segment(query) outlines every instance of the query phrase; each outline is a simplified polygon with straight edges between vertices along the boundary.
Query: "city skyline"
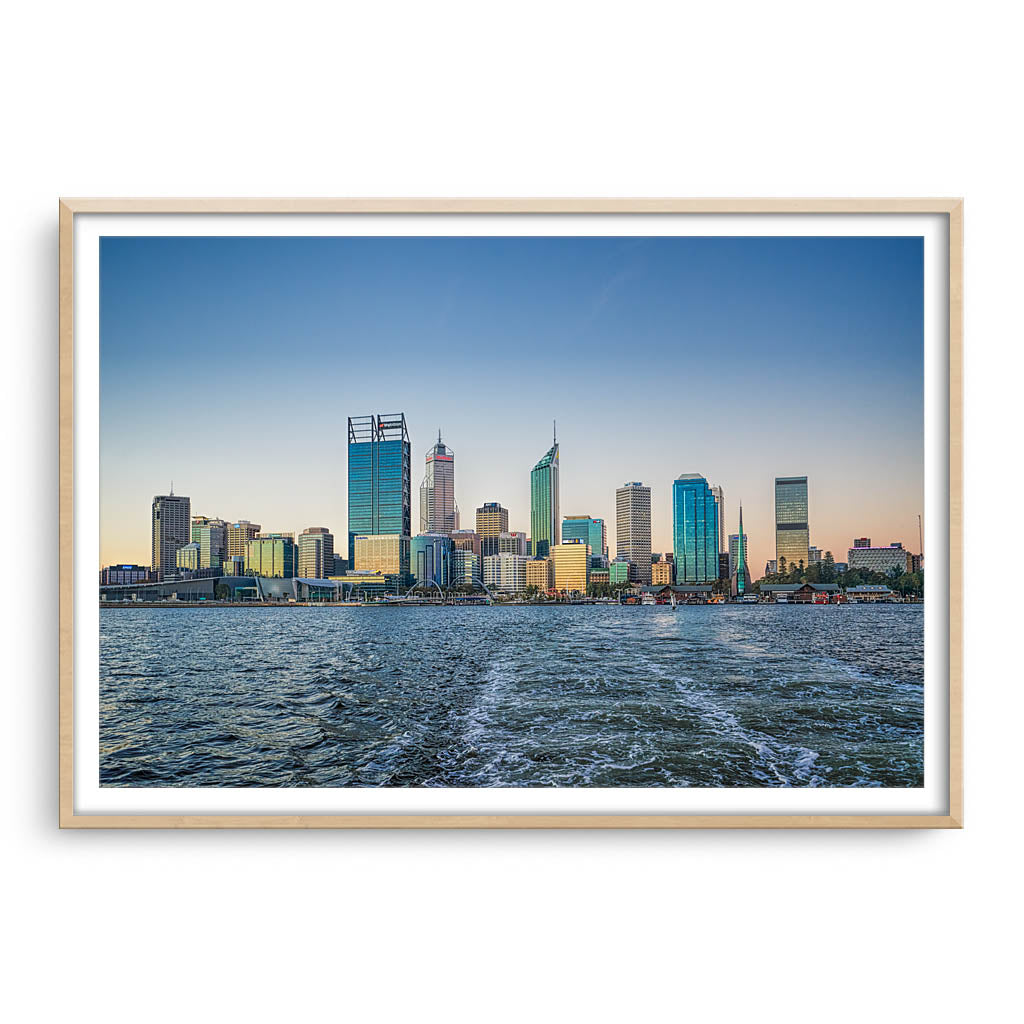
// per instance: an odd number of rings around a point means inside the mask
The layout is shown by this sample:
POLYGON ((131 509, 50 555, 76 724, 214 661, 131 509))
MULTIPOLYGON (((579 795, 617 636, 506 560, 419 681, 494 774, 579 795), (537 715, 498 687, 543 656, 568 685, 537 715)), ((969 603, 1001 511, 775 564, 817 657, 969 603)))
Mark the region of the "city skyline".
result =
MULTIPOLYGON (((652 491, 652 548, 672 551, 672 485, 681 472, 698 472, 724 493, 727 512, 743 503, 751 566, 775 557, 773 479, 795 473, 809 477, 810 543, 839 557, 857 535, 914 547, 923 486, 921 248, 920 239, 512 238, 500 239, 103 239, 101 248, 101 564, 146 563, 150 542, 142 512, 173 478, 199 515, 260 522, 268 533, 325 525, 340 539, 348 527, 344 417, 377 408, 405 410, 414 466, 421 466, 440 428, 460 458, 455 500, 465 511, 493 501, 509 509, 509 529, 530 532, 529 473, 550 441, 551 419, 559 419, 561 516, 588 515, 610 523, 608 545, 615 550, 615 492, 624 480, 639 480, 652 491), (449 389, 442 401, 417 393, 398 363, 441 340, 449 389), (290 345, 300 357, 320 353, 324 395, 307 399, 287 386, 290 345), (167 401, 153 402, 149 392, 165 343, 174 343, 180 384, 167 401), (620 396, 617 358, 626 342, 637 362, 627 402, 620 396), (182 402, 204 409, 192 429, 181 427, 182 402), (489 408, 484 386, 492 375, 506 395, 489 408), (509 357, 491 364, 495 345, 509 357), (381 358, 390 338, 395 358, 381 358)), ((723 533, 736 533, 737 523, 727 517, 723 533)))

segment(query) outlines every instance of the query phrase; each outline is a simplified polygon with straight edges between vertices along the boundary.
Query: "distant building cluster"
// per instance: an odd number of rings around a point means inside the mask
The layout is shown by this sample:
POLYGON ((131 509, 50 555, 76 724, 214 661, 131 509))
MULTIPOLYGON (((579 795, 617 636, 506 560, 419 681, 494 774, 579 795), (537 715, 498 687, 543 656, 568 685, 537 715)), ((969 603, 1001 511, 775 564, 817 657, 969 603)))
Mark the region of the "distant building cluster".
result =
MULTIPOLYGON (((742 506, 738 506, 738 533, 727 533, 724 490, 697 473, 681 473, 672 483, 672 552, 652 553, 651 486, 632 480, 615 489, 615 557, 610 559, 606 520, 586 514, 561 515, 558 437, 530 470, 530 534, 510 529, 509 510, 493 500, 476 507, 474 529, 462 529, 456 495, 454 450, 439 437, 427 453, 419 497, 419 532, 412 533, 411 447, 404 413, 349 417, 347 454, 348 530, 337 553, 334 534, 325 526, 311 526, 300 532, 265 532, 259 523, 191 514, 191 498, 172 493, 154 496, 151 507, 151 566, 113 565, 101 569, 100 586, 112 588, 207 580, 232 595, 261 591, 267 580, 292 580, 296 594, 302 587, 371 596, 411 589, 443 593, 458 588, 514 597, 527 593, 581 595, 632 588, 634 592, 674 588, 688 600, 710 592, 741 600, 752 592, 742 506)), ((775 557, 764 566, 767 577, 832 559, 810 543, 807 476, 775 477, 775 557)), ((869 538, 857 538, 847 554, 847 567, 885 573, 897 566, 910 573, 921 568, 921 559, 897 543, 873 548, 869 538)))

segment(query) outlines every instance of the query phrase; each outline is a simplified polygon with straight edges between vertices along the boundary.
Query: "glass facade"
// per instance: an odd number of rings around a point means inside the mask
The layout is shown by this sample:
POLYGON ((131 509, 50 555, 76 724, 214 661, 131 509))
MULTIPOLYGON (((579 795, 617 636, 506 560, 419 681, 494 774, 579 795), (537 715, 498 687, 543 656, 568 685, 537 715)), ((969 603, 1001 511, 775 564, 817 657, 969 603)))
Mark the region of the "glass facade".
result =
POLYGON ((591 549, 591 561, 592 567, 597 564, 601 564, 607 556, 607 538, 605 521, 587 516, 569 516, 562 521, 561 536, 562 542, 573 540, 580 540, 589 545, 591 549))
POLYGON ((348 544, 350 565, 355 559, 355 537, 360 534, 367 535, 391 534, 408 537, 411 533, 411 449, 404 413, 348 418, 348 544))
POLYGON ((586 594, 590 580, 590 565, 591 549, 587 543, 580 541, 573 541, 552 546, 552 556, 555 589, 562 592, 586 594))
POLYGON ((536 557, 548 557, 552 548, 560 543, 559 472, 559 447, 555 442, 552 447, 534 467, 531 474, 531 554, 536 557))
POLYGON ((265 577, 292 578, 296 576, 297 560, 297 551, 294 539, 290 534, 265 534, 248 541, 245 566, 246 572, 265 577))
POLYGON ((310 527, 301 533, 297 541, 298 556, 298 576, 307 579, 325 579, 334 573, 334 537, 326 527, 310 527))
POLYGON ((227 555, 227 525, 224 521, 203 516, 197 516, 192 518, 191 540, 200 545, 200 568, 220 568, 227 555))
POLYGON ((452 579, 452 544, 450 536, 439 534, 421 534, 411 538, 411 563, 410 568, 418 583, 434 583, 443 588, 450 587, 452 579))
POLYGON ((481 578, 481 571, 480 558, 472 549, 460 548, 454 548, 452 552, 452 584, 456 586, 471 585, 474 581, 479 582, 481 578))
POLYGON ((775 478, 776 561, 781 565, 781 560, 785 558, 786 570, 801 563, 806 567, 809 563, 808 477, 797 477, 775 478))
POLYGON ((392 534, 384 535, 359 535, 354 538, 354 565, 349 568, 353 571, 398 575, 408 574, 410 569, 410 538, 392 534))
POLYGON ((713 582, 719 576, 719 540, 718 503, 705 478, 697 474, 683 474, 673 482, 673 551, 676 568, 676 582, 680 584, 713 582))

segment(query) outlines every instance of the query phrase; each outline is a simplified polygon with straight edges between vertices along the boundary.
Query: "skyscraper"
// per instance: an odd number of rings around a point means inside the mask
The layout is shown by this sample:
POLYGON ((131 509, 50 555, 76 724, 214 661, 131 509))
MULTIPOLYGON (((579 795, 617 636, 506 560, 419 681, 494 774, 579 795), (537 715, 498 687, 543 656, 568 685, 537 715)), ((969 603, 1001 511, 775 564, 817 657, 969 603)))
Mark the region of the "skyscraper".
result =
POLYGON ((348 418, 348 545, 350 566, 355 561, 355 535, 394 535, 409 537, 411 533, 411 447, 404 413, 348 418))
POLYGON ((191 519, 191 540, 200 546, 199 568, 220 568, 227 555, 227 525, 223 520, 202 516, 196 516, 191 519))
POLYGON ((476 510, 476 533, 480 541, 480 547, 479 552, 481 560, 485 557, 499 553, 499 546, 498 539, 501 533, 508 533, 508 510, 504 508, 497 502, 488 502, 476 510))
POLYGON ((743 530, 742 505, 740 505, 739 514, 739 533, 730 538, 730 592, 731 596, 741 598, 750 591, 751 581, 747 565, 747 537, 743 530), (735 562, 732 561, 732 542, 736 539, 735 562))
POLYGON ((245 558, 248 541, 254 538, 262 529, 261 525, 244 520, 229 524, 226 528, 226 558, 239 557, 245 558))
POLYGON ((786 561, 786 571, 802 562, 805 568, 809 563, 808 477, 776 477, 775 482, 776 559, 782 572, 782 558, 786 561))
POLYGON ((559 450, 557 436, 553 435, 553 445, 531 471, 531 526, 532 556, 537 557, 547 557, 552 547, 560 543, 559 450))
POLYGON ((640 482, 629 482, 616 490, 616 542, 617 558, 627 560, 635 565, 637 578, 640 583, 650 585, 652 580, 651 535, 651 489, 640 482))
POLYGON ((726 523, 724 503, 724 494, 721 486, 712 486, 711 491, 715 498, 718 509, 719 533, 718 548, 719 554, 724 553, 729 550, 726 539, 726 523))
POLYGON ((248 542, 245 565, 246 572, 264 577, 291 578, 295 576, 296 560, 296 547, 292 533, 262 533, 248 542))
POLYGON ((676 565, 676 582, 680 584, 713 582, 719 576, 719 558, 718 545, 720 534, 718 522, 718 505, 705 478, 698 474, 682 474, 673 483, 673 552, 676 565))
POLYGON ((152 541, 151 567, 158 580, 163 580, 165 575, 177 575, 176 554, 178 549, 191 542, 191 506, 189 497, 173 495, 173 486, 169 495, 154 496, 151 507, 152 541))
POLYGON ((607 560, 607 534, 605 520, 585 516, 568 516, 563 519, 561 531, 561 538, 563 542, 570 540, 582 540, 591 547, 591 565, 604 564, 607 560))
POLYGON ((310 527, 303 531, 298 538, 297 552, 298 560, 298 577, 310 579, 325 579, 334 573, 334 537, 326 527, 310 527))
POLYGON ((443 589, 451 586, 452 576, 452 544, 450 536, 446 534, 427 534, 418 534, 411 539, 411 562, 410 569, 418 583, 435 584, 443 589))
POLYGON ((457 516, 454 485, 454 451, 442 443, 440 429, 437 442, 426 455, 426 471, 420 490, 420 533, 450 534, 457 529, 457 516))

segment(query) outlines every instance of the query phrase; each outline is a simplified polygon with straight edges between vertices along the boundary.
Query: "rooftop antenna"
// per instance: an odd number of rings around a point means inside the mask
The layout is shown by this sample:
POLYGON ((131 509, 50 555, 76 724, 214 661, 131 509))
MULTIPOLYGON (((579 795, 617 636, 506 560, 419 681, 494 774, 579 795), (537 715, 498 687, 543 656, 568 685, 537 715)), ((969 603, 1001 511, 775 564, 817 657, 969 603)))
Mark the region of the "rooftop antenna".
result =
POLYGON ((170 492, 169 496, 173 497, 173 480, 172 478, 170 488, 170 492))
POLYGON ((557 446, 557 424, 556 420, 553 420, 553 445, 557 446))

